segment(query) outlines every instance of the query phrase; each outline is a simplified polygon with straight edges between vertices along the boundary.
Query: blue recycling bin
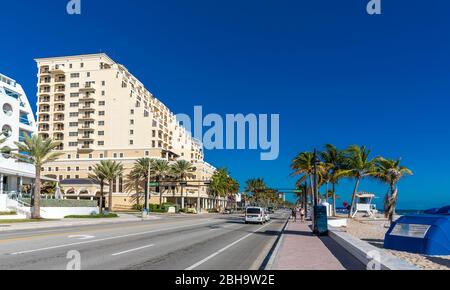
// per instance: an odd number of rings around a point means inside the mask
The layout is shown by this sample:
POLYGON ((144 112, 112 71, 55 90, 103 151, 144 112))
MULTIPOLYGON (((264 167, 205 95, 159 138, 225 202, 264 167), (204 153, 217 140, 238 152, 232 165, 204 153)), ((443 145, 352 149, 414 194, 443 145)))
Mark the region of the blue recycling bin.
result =
POLYGON ((392 250, 403 251, 420 254, 433 256, 450 255, 450 215, 442 214, 444 211, 437 211, 437 214, 413 215, 404 216, 397 220, 390 228, 386 235, 384 247, 392 250))

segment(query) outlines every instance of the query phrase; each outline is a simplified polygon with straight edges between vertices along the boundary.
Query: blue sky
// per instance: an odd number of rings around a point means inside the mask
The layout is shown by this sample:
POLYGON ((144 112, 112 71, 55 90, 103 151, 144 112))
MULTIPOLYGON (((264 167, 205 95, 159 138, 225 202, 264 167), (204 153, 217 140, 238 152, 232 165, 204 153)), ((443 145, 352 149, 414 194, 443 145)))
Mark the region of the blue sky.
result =
MULTIPOLYGON (((338 1, 327 0, 301 1, 232 0, 224 1, 197 0, 121 1, 82 0, 82 16, 69 16, 65 11, 66 0, 2 1, 0 23, 3 39, 0 49, 0 71, 22 83, 31 101, 35 103, 36 85, 36 68, 32 58, 50 56, 105 52, 117 61, 125 65, 159 98, 176 113, 192 113, 194 105, 202 105, 205 113, 254 113, 281 114, 280 158, 275 161, 259 161, 259 151, 206 151, 207 161, 217 166, 225 166, 242 182, 251 177, 263 176, 272 187, 291 188, 296 180, 290 176, 289 161, 298 153, 330 142, 342 147, 352 144, 365 144, 373 149, 374 154, 392 158, 402 157, 405 165, 414 170, 416 176, 405 179, 400 186, 400 208, 427 208, 450 203, 450 179, 448 165, 450 161, 449 107, 450 79, 450 3, 446 1, 383 0, 383 16, 368 16, 364 10, 368 0, 338 1)), ((381 197, 386 191, 384 185, 366 180, 360 189, 374 192, 381 197)), ((343 200, 348 200, 353 181, 343 182, 338 191, 343 200)))

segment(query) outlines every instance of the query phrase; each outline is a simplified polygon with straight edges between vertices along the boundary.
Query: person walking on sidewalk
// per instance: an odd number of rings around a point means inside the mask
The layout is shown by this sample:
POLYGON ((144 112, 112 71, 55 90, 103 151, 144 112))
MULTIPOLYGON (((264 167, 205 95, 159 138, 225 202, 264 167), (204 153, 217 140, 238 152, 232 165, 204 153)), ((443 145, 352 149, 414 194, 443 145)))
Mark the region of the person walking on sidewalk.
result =
POLYGON ((304 225, 305 221, 305 217, 306 213, 304 208, 302 207, 300 211, 301 220, 301 224, 302 222, 304 225))
POLYGON ((297 213, 296 208, 293 208, 292 211, 292 219, 294 220, 294 224, 296 222, 297 218, 297 213))

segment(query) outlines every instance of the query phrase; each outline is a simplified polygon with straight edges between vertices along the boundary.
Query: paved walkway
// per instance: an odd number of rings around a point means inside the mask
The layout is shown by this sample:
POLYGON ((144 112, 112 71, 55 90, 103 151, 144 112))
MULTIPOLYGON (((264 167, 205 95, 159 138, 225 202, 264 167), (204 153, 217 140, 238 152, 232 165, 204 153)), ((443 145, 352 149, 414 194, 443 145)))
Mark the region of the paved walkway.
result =
POLYGON ((362 264, 345 250, 328 237, 318 237, 313 235, 309 224, 294 223, 291 221, 282 235, 279 248, 276 252, 272 265, 269 265, 270 270, 355 270, 364 269, 362 264))

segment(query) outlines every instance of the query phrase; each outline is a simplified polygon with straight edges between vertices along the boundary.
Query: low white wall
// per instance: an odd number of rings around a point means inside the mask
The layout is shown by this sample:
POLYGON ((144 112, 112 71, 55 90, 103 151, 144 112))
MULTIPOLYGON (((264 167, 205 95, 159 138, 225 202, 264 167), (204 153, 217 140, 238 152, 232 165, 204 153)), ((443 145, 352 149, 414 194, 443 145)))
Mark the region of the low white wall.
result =
POLYGON ((0 211, 7 211, 7 195, 5 194, 0 194, 0 211))
MULTIPOLYGON (((42 207, 41 210, 41 217, 45 219, 62 219, 67 216, 74 215, 84 215, 99 214, 99 209, 98 207, 94 208, 90 207, 72 207, 68 208, 58 207, 52 208, 46 207, 42 207)), ((23 210, 27 210, 29 213, 29 208, 20 208, 23 210)))

